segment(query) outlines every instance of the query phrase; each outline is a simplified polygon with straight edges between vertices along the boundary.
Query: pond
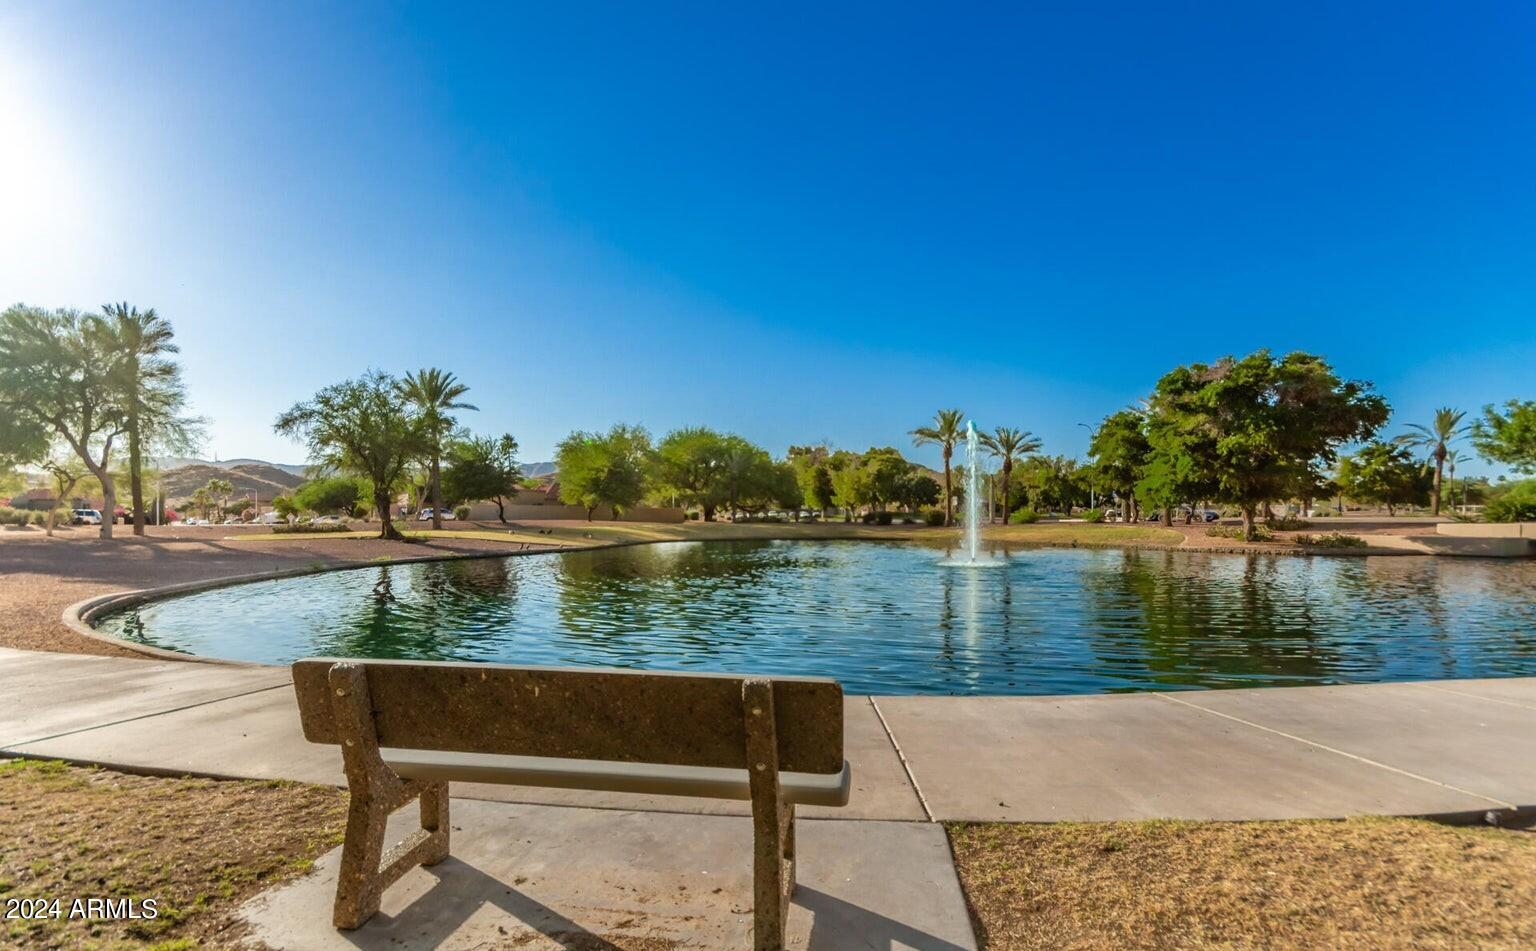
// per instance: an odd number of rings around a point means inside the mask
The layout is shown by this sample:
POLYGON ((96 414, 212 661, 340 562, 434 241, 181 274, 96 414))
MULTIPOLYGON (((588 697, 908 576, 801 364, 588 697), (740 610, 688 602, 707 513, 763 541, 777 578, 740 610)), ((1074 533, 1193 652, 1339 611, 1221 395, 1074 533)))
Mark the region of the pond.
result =
POLYGON ((852 694, 1056 694, 1536 675, 1536 563, 1423 557, 1298 557, 1136 550, 1034 548, 991 551, 1002 564, 988 570, 947 566, 942 549, 917 544, 837 541, 664 543, 593 551, 371 567, 235 586, 153 602, 106 618, 98 625, 108 633, 175 650, 232 659, 285 663, 304 656, 327 655, 832 676, 852 694))

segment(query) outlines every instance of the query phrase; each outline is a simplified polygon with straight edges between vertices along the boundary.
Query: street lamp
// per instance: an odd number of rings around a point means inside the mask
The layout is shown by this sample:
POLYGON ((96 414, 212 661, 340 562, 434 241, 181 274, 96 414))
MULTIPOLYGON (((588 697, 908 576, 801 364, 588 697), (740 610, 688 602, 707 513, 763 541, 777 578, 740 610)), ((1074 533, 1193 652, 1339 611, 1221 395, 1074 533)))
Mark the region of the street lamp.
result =
MULTIPOLYGON (((1096 508, 1096 493, 1090 481, 1090 508, 1096 508)), ((1076 425, 1084 428, 1089 431, 1091 440, 1092 428, 1087 424, 1079 421, 1076 425)))

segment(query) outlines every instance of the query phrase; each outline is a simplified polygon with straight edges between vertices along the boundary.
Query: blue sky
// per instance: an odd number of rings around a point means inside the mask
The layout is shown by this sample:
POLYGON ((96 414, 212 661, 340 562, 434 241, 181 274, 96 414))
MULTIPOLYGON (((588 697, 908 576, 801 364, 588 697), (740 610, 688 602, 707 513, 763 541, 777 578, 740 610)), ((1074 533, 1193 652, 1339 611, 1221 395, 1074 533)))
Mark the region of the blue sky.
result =
POLYGON ((11 3, 0 14, 0 299, 60 307, 129 299, 174 321, 196 410, 212 420, 208 452, 295 461, 301 449, 270 433, 275 414, 325 384, 369 368, 448 367, 472 386, 475 429, 516 434, 529 461, 547 458, 566 431, 640 421, 656 432, 697 422, 737 431, 780 452, 791 442, 907 446, 906 432, 942 406, 961 406, 983 426, 1020 425, 1044 437, 1048 451, 1081 454, 1089 424, 1143 395, 1169 366, 1263 347, 1322 351, 1345 375, 1374 381, 1405 421, 1426 420, 1434 408, 1531 398, 1536 352, 1536 8, 1528 4, 1041 4, 992 9, 909 5, 736 7, 548 4, 438 10, 432 5, 11 3))

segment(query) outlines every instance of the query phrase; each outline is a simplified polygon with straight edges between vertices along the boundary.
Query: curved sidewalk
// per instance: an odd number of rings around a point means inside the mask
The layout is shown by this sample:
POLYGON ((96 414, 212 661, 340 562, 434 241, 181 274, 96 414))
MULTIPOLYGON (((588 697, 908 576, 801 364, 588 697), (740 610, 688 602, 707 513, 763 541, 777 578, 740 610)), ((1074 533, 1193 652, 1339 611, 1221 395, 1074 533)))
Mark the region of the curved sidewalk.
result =
MULTIPOLYGON (((1536 803, 1536 677, 1376 685, 1251 689, 1076 697, 848 697, 846 715, 847 751, 856 784, 848 808, 803 810, 806 818, 925 821, 974 820, 1010 821, 1330 818, 1361 814, 1430 816, 1467 821, 1507 817, 1536 803)), ((0 753, 104 764, 131 771, 344 784, 337 749, 303 741, 286 667, 230 667, 0 649, 0 753)), ((455 784, 455 798, 682 813, 745 815, 741 803, 455 784)))

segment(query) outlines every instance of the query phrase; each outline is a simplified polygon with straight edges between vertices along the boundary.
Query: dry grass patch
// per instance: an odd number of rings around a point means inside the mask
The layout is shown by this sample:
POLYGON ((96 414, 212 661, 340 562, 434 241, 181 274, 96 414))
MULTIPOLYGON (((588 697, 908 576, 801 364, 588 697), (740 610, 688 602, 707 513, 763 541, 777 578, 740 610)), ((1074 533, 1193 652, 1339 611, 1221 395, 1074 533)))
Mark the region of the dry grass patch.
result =
POLYGON ((1036 825, 958 824, 949 826, 960 874, 987 949, 1207 948, 1536 948, 1536 834, 1488 827, 1451 827, 1409 818, 1256 823, 1148 822, 1036 825))
POLYGON ((200 947, 228 945, 237 937, 230 913, 249 895, 308 870, 315 858, 340 842, 346 798, 335 788, 276 782, 153 778, 49 762, 0 760, 0 909, 8 899, 60 899, 63 919, 0 920, 0 946, 37 948, 200 947), (66 920, 74 898, 157 899, 159 915, 151 920, 99 921, 66 920))

